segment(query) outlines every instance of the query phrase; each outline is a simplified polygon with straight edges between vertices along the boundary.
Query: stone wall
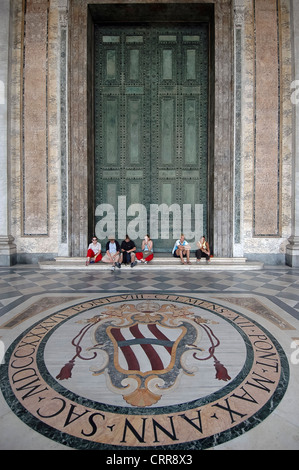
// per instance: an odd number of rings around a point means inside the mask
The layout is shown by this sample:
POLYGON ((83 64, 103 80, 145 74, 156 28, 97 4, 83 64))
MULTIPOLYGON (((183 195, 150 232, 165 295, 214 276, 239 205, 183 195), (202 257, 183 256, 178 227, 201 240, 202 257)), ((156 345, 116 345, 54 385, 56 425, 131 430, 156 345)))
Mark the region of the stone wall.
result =
MULTIPOLYGON (((87 46, 88 23, 87 4, 99 1, 73 0, 69 8, 67 0, 12 0, 10 4, 11 28, 9 112, 9 169, 7 194, 10 202, 4 209, 9 219, 5 236, 14 236, 18 262, 35 262, 41 258, 51 258, 58 255, 84 255, 88 240, 88 207, 90 188, 88 182, 88 113, 87 46)), ((215 254, 219 256, 242 256, 276 263, 284 261, 286 245, 292 232, 292 115, 291 92, 292 66, 290 20, 290 0, 215 0, 216 42, 215 78, 214 207, 213 221, 215 254)))
POLYGON ((292 153, 292 106, 290 97, 291 91, 291 55, 289 1, 256 0, 246 2, 244 22, 243 65, 242 91, 243 91, 242 137, 243 147, 243 221, 242 248, 245 256, 263 259, 271 263, 284 262, 286 243, 291 230, 291 220, 292 214, 291 203, 292 153))
POLYGON ((59 83, 59 14, 57 1, 37 0, 26 0, 26 11, 22 9, 22 1, 13 0, 13 45, 11 62, 12 66, 11 113, 12 130, 11 139, 11 200, 12 204, 11 219, 11 228, 17 248, 19 262, 35 262, 41 258, 51 258, 58 253, 61 211, 60 168, 60 144, 59 125, 60 119, 59 98, 60 94, 59 83))

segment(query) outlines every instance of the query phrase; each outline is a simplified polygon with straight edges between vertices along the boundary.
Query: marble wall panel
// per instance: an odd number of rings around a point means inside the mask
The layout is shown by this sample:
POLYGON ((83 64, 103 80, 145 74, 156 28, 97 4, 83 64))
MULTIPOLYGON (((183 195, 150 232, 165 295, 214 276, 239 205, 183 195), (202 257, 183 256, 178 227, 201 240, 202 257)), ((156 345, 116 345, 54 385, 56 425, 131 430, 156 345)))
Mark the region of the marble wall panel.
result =
POLYGON ((255 0, 255 80, 256 84, 255 97, 255 146, 254 191, 254 235, 259 236, 279 236, 279 208, 280 159, 279 150, 280 140, 279 115, 280 111, 279 107, 280 103, 279 88, 280 83, 278 50, 279 45, 277 0, 255 0))
POLYGON ((23 235, 47 235, 48 231, 48 134, 47 111, 47 95, 48 73, 47 61, 48 57, 48 1, 41 1, 37 3, 32 0, 27 0, 26 5, 25 26, 23 80, 23 178, 23 235))
MULTIPOLYGON (((292 58, 290 36, 290 0, 280 0, 277 4, 276 15, 274 11, 274 1, 259 3, 260 8, 267 9, 272 2, 272 16, 275 32, 272 36, 272 48, 274 56, 267 59, 271 67, 264 68, 265 82, 260 81, 256 76, 258 59, 260 63, 259 76, 262 70, 262 56, 258 51, 256 40, 256 0, 245 0, 242 59, 243 68, 242 79, 242 152, 241 163, 242 167, 241 236, 240 245, 243 255, 250 258, 269 260, 268 255, 272 256, 272 261, 283 262, 288 236, 291 230, 292 205, 291 200, 292 160, 292 104, 290 99, 292 75, 292 58), (260 152, 259 165, 264 165, 265 183, 261 180, 258 188, 256 184, 257 172, 257 162, 256 158, 257 142, 261 145, 262 140, 256 138, 264 129, 263 142, 264 155, 260 152), (269 94, 273 102, 273 96, 278 103, 272 107, 267 102, 263 104, 269 94), (270 128, 274 141, 266 145, 270 128), (255 113, 258 103, 261 110, 260 114, 255 113), (263 82, 263 91, 256 90, 263 82), (267 180, 271 181, 274 186, 270 189, 267 180), (277 77, 273 86, 272 73, 277 77), (260 94, 259 103, 255 100, 258 92, 260 94), (272 113, 272 118, 267 116, 267 112, 272 113), (277 40, 274 47, 274 36, 277 40), (270 153, 271 145, 274 150, 270 153)), ((265 15, 265 28, 269 28, 269 16, 262 13, 259 18, 260 23, 265 15)), ((264 38, 266 48, 271 36, 264 38)), ((264 23, 259 25, 262 30, 264 23)), ((267 55, 265 51, 261 53, 267 55)))
MULTIPOLYGON (((60 129, 60 69, 59 65, 60 53, 59 11, 58 6, 60 0, 52 0, 48 3, 43 0, 32 3, 31 15, 35 14, 39 16, 47 4, 47 23, 46 36, 47 62, 43 69, 36 71, 42 81, 47 69, 47 79, 46 98, 41 105, 39 98, 31 102, 31 112, 36 121, 31 121, 34 125, 25 127, 24 122, 25 89, 29 82, 25 83, 26 22, 27 18, 25 4, 22 0, 12 0, 11 25, 11 41, 12 45, 11 56, 10 135, 9 143, 10 147, 11 173, 10 187, 11 195, 11 228, 17 247, 17 262, 33 263, 40 259, 52 258, 58 253, 61 229, 61 206, 60 176, 61 166, 60 156, 61 150, 60 129), (26 128, 31 135, 41 133, 41 124, 37 120, 40 106, 47 107, 42 116, 46 126, 42 132, 47 136, 42 145, 47 144, 46 152, 37 153, 35 148, 27 137, 28 147, 24 146, 26 128), (40 191, 36 192, 34 186, 33 179, 35 177, 40 191), (31 220, 27 220, 28 208, 34 216, 31 220), (42 222, 37 226, 36 220, 40 213, 42 222), (35 202, 28 197, 35 191, 35 202), (33 149, 33 154, 29 154, 29 148, 33 149), (25 170, 29 178, 25 180, 25 170), (34 223, 38 230, 34 230, 34 223)), ((45 48, 32 46, 30 50, 32 55, 44 54, 45 48)), ((37 23, 36 39, 40 35, 41 24, 37 23)), ((36 64, 40 63, 39 57, 36 64)))

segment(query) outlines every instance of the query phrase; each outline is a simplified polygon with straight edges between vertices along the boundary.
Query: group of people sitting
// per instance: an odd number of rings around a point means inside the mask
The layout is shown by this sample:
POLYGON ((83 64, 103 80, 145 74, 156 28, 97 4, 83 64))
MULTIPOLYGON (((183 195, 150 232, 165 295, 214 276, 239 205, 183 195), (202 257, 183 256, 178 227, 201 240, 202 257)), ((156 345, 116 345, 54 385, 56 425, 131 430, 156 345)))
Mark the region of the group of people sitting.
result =
POLYGON ((142 263, 149 263, 153 258, 153 242, 147 234, 142 242, 142 252, 136 252, 136 246, 133 240, 131 240, 127 234, 121 245, 112 235, 108 237, 108 241, 106 244, 106 252, 103 257, 101 250, 101 244, 96 237, 93 237, 91 242, 88 248, 87 255, 86 265, 88 265, 92 262, 96 263, 101 261, 112 265, 112 270, 116 267, 120 268, 122 263, 127 265, 130 264, 132 268, 137 264, 137 260, 142 263))
MULTIPOLYGON (((138 262, 146 264, 152 260, 154 256, 153 251, 153 242, 148 235, 145 236, 141 246, 141 252, 136 252, 136 246, 133 240, 127 235, 120 245, 113 235, 108 237, 108 241, 106 244, 106 251, 104 255, 102 255, 101 248, 101 244, 95 236, 92 238, 92 242, 89 244, 87 253, 86 266, 87 266, 91 263, 97 263, 101 261, 112 265, 113 271, 116 267, 120 268, 122 263, 129 265, 133 268, 138 262)), ((182 264, 185 264, 184 258, 186 258, 186 263, 191 265, 190 256, 191 246, 185 239, 184 233, 180 238, 176 241, 172 251, 173 256, 180 259, 182 264)), ((209 245, 204 236, 197 242, 196 259, 198 263, 204 256, 209 263, 211 255, 209 245)))
MULTIPOLYGON (((186 257, 186 264, 191 264, 190 258, 190 254, 191 248, 189 243, 185 240, 185 236, 182 234, 179 240, 177 240, 173 248, 172 252, 173 256, 181 259, 181 264, 185 264, 184 259, 186 257)), ((202 257, 206 258, 206 262, 210 262, 210 249, 209 245, 204 236, 203 235, 197 243, 196 258, 197 262, 201 261, 202 257)))

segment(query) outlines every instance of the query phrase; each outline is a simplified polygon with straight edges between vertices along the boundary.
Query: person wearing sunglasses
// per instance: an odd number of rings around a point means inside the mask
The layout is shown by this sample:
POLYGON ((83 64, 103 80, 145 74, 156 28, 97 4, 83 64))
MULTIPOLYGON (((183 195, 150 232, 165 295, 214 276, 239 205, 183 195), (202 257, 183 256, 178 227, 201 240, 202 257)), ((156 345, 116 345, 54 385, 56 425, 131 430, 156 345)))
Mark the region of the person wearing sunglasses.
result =
POLYGON ((98 240, 97 237, 93 237, 91 242, 88 247, 86 263, 86 267, 87 266, 91 263, 97 263, 102 260, 101 248, 101 244, 98 240))

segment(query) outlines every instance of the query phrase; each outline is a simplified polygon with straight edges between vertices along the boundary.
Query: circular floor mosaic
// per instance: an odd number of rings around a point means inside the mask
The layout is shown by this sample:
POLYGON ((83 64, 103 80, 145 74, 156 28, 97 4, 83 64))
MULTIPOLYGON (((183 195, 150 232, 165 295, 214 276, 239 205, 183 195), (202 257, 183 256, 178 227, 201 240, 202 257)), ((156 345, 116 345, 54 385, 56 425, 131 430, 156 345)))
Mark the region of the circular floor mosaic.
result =
POLYGON ((49 316, 32 326, 13 343, 7 352, 5 364, 1 366, 0 382, 3 395, 15 414, 36 431, 56 441, 77 449, 185 449, 205 449, 224 442, 244 433, 266 418, 276 407, 286 391, 289 375, 287 359, 278 342, 263 327, 237 311, 206 300, 184 296, 156 294, 130 294, 103 297, 67 308, 49 316))

